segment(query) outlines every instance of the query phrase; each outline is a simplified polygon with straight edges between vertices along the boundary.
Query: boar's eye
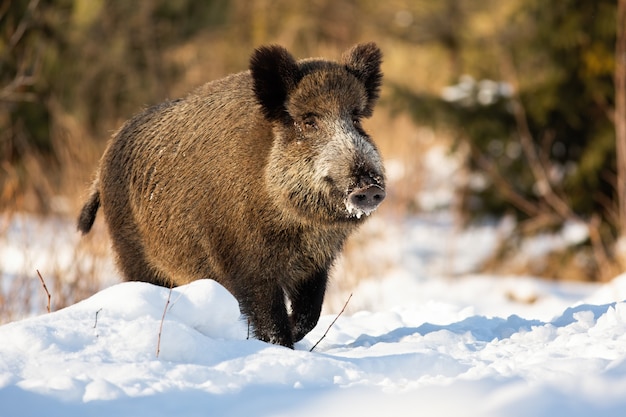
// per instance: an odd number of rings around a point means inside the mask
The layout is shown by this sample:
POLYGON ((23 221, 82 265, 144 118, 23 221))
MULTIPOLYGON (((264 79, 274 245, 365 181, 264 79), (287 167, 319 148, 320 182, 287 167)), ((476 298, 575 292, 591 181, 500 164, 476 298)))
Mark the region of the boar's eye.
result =
POLYGON ((304 125, 306 129, 311 130, 316 130, 318 129, 318 125, 317 120, 318 116, 313 113, 309 113, 304 116, 302 120, 304 125))
POLYGON ((352 117, 352 122, 356 129, 361 129, 361 119, 360 115, 355 112, 355 113, 352 114, 351 119, 352 117))

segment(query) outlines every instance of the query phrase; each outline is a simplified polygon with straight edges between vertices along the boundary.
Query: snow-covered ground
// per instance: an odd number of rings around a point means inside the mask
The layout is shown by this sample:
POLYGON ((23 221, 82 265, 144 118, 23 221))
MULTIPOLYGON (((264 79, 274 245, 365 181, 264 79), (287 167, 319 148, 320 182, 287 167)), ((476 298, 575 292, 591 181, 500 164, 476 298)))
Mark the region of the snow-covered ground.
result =
POLYGON ((430 287, 430 302, 405 304, 383 311, 342 315, 313 352, 309 352, 335 317, 326 314, 316 329, 292 350, 248 339, 235 299, 214 281, 199 281, 172 291, 142 283, 118 284, 64 310, 4 325, 0 330, 0 416, 108 416, 112 415, 191 416, 393 415, 536 416, 566 415, 571 416, 624 415, 626 400, 626 302, 610 302, 626 296, 626 276, 602 287, 589 287, 586 295, 578 288, 527 280, 523 284, 558 303, 581 297, 550 320, 532 318, 548 315, 551 303, 523 308, 523 315, 477 315, 474 309, 499 303, 513 282, 496 278, 472 277, 440 284, 443 302, 430 287), (169 302, 159 339, 159 331, 168 296, 169 302), (459 302, 453 302, 453 293, 459 294, 459 302), (474 306, 469 306, 468 297, 474 297, 474 306))
MULTIPOLYGON (((330 416, 622 416, 626 415, 626 274, 604 285, 546 281, 531 277, 477 275, 473 271, 492 253, 500 236, 508 234, 512 225, 506 220, 460 231, 449 211, 437 211, 404 220, 376 214, 363 232, 362 262, 352 254, 337 269, 319 325, 292 350, 247 339, 247 327, 231 294, 209 279, 171 290, 142 283, 115 284, 72 306, 49 314, 38 314, 0 326, 0 417, 41 416, 330 416), (356 281, 354 288, 339 285, 357 266, 370 277, 356 281), (336 316, 351 292, 352 296, 343 315, 336 316)), ((22 218, 0 238, 0 284, 12 281, 21 271, 46 270, 46 265, 71 256, 77 237, 70 224, 53 223, 53 232, 30 231, 28 218, 22 218)), ((531 254, 581 239, 581 228, 572 224, 559 234, 527 242, 526 252, 531 254)), ((116 271, 104 268, 104 281, 116 282, 116 271)), ((39 284, 32 289, 42 296, 39 284)))

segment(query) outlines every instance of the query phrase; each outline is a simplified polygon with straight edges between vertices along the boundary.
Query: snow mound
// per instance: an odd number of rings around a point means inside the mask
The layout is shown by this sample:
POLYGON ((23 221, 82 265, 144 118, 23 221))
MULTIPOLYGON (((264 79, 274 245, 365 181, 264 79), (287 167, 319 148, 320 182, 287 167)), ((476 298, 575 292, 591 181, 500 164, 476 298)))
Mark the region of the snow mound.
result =
POLYGON ((421 306, 410 305, 381 312, 361 312, 340 317, 313 353, 308 351, 322 336, 335 316, 323 316, 318 326, 292 350, 247 338, 247 322, 241 317, 236 300, 215 281, 202 280, 171 290, 137 282, 123 283, 107 289, 82 302, 57 312, 0 326, 0 415, 14 417, 40 414, 48 416, 171 415, 301 415, 404 415, 549 416, 557 412, 569 415, 618 415, 626 404, 626 302, 573 305, 548 321, 517 316, 497 317, 472 314, 464 305, 428 303, 421 306), (430 320, 440 311, 440 320, 430 320))

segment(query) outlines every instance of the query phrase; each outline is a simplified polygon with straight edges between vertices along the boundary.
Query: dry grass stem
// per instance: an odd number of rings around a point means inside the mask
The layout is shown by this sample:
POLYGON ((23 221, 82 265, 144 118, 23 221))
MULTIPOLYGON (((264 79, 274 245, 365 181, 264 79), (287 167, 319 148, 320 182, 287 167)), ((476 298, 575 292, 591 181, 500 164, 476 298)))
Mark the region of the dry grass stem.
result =
POLYGON ((39 270, 36 270, 36 271, 44 289, 47 295, 47 312, 50 313, 51 311, 51 295, 41 274, 39 270))
POLYGON ((171 286, 169 290, 168 296, 164 309, 159 329, 157 345, 156 354, 156 356, 158 359, 160 352, 161 337, 162 333, 163 325, 165 317, 168 307, 169 306, 173 288, 173 286, 171 286))
POLYGON ((95 316, 95 320, 93 328, 95 331, 95 337, 98 338, 99 336, 97 329, 98 320, 98 316, 99 314, 102 310, 102 308, 100 308, 100 309, 96 311, 95 316))
POLYGON ((97 328, 98 318, 99 313, 103 310, 102 309, 101 307, 100 309, 96 311, 95 316, 95 320, 93 328, 95 329, 97 328))
POLYGON ((322 336, 313 346, 308 352, 312 352, 321 341, 325 338, 329 331, 335 323, 345 310, 353 294, 351 293, 349 296, 340 312, 339 312, 335 318, 328 327, 325 332, 322 336))

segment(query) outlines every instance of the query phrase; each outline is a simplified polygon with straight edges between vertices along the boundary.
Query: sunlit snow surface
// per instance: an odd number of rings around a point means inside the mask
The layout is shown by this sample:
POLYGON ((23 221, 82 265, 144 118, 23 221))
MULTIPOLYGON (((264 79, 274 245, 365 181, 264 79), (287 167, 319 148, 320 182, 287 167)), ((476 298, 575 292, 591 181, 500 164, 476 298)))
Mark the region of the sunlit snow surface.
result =
POLYGON ((529 280, 524 284, 554 302, 524 308, 524 315, 489 316, 473 312, 506 304, 499 298, 510 290, 511 281, 481 277, 468 278, 439 284, 447 295, 439 300, 434 289, 430 288, 432 300, 375 312, 361 312, 340 317, 314 351, 309 352, 335 317, 324 315, 316 329, 292 350, 247 339, 247 327, 232 296, 215 281, 205 280, 170 290, 143 283, 118 284, 64 310, 0 326, 0 416, 45 416, 176 415, 306 416, 323 415, 377 415, 552 416, 557 410, 564 415, 623 415, 626 406, 626 302, 612 302, 626 296, 626 276, 606 286, 588 286, 586 295, 548 320, 539 318, 561 301, 581 294, 581 289, 529 280), (165 314, 159 346, 159 330, 168 296, 171 300, 165 314), (471 294, 474 285, 480 293, 471 294))

